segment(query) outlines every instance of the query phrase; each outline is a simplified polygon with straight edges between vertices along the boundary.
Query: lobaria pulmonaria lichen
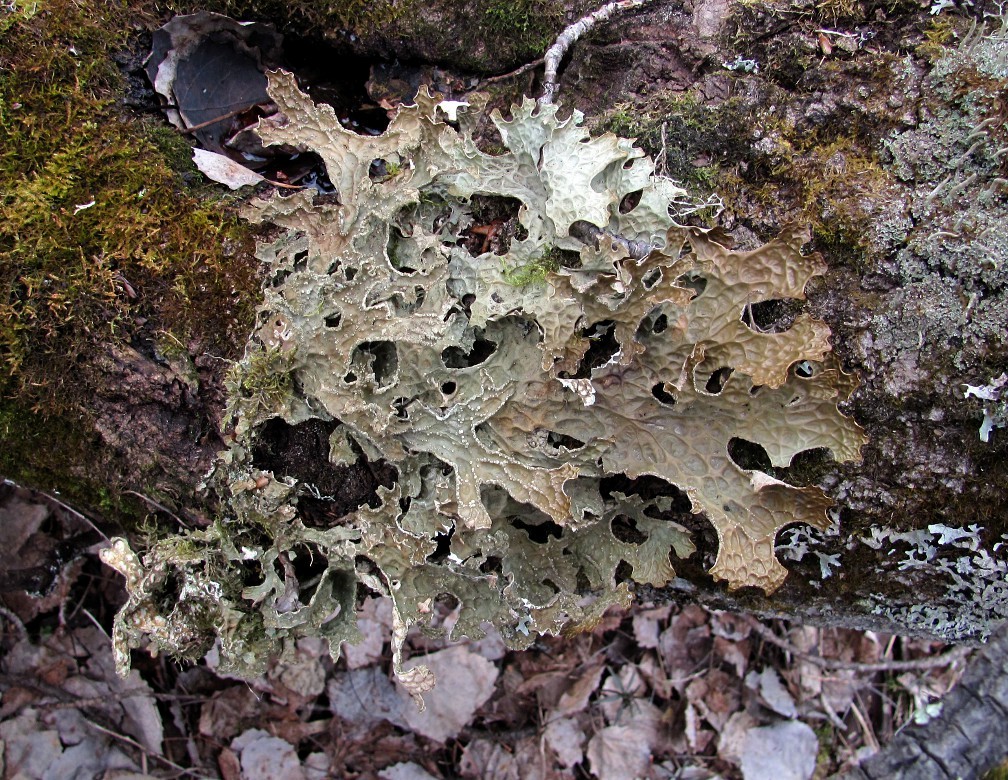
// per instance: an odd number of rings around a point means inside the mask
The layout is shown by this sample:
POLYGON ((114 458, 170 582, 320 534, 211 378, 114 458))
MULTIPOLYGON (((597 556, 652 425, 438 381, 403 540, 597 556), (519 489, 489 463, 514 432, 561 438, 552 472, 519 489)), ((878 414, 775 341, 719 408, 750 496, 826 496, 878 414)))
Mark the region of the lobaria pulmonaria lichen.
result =
MULTIPOLYGON (((104 559, 129 576, 129 600, 116 620, 115 641, 121 665, 128 664, 127 647, 141 644, 175 653, 200 653, 217 637, 224 670, 251 675, 302 635, 328 636, 333 653, 356 633, 354 606, 358 582, 389 595, 394 605, 397 672, 402 673, 399 649, 407 627, 423 619, 446 593, 459 608, 455 633, 478 637, 487 621, 515 648, 593 617, 630 596, 626 578, 660 587, 675 576, 670 559, 694 551, 687 531, 667 518, 674 490, 635 493, 626 487, 647 474, 681 490, 716 529, 721 549, 710 574, 732 587, 778 588, 787 573, 774 556, 774 535, 789 523, 825 526, 829 501, 817 487, 798 488, 732 462, 727 445, 736 438, 762 445, 774 466, 787 466, 797 452, 825 446, 840 460, 856 459, 865 437, 837 408, 857 384, 830 361, 827 325, 803 314, 784 332, 763 332, 752 323, 751 306, 767 300, 801 298, 809 278, 826 270, 820 256, 800 252, 809 234, 795 226, 755 252, 734 252, 721 233, 675 225, 669 205, 684 195, 627 138, 588 136, 578 113, 563 121, 554 106, 515 105, 510 119, 491 113, 505 152, 483 153, 471 137, 482 112, 475 97, 469 106, 440 103, 422 90, 381 135, 366 138, 342 128, 330 106, 314 104, 286 73, 274 73, 269 90, 280 111, 258 127, 265 144, 284 144, 321 155, 339 197, 277 194, 248 206, 248 218, 280 227, 281 237, 259 248, 270 273, 257 327, 233 376, 230 408, 236 438, 209 480, 225 509, 212 528, 156 543, 140 564, 122 541, 104 559), (325 422, 332 464, 369 463, 394 467, 395 480, 355 512, 322 523, 306 519, 302 505, 327 501, 316 486, 255 460, 261 437, 280 420, 293 427, 311 420, 325 422), (521 205, 505 254, 471 253, 475 203, 489 198, 521 205)), ((403 679, 415 694, 433 682, 421 667, 403 679)))

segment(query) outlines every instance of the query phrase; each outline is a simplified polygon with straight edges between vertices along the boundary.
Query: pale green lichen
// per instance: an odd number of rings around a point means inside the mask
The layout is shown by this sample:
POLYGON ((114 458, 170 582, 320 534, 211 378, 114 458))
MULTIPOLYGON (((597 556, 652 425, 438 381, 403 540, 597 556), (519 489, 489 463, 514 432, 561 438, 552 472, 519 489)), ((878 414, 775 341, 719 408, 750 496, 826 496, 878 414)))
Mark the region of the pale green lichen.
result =
MULTIPOLYGON (((774 556, 774 535, 791 522, 824 527, 829 501, 818 488, 798 488, 732 462, 727 446, 734 437, 761 444, 774 466, 787 466, 797 452, 825 446, 840 460, 857 458, 865 437, 837 408, 856 384, 830 361, 827 326, 803 314, 783 333, 764 333, 746 324, 745 313, 762 300, 803 297, 806 281, 826 268, 818 256, 800 252, 808 233, 793 227, 755 252, 731 252, 726 235, 674 225, 668 206, 683 195, 630 141, 610 134, 591 139, 577 113, 562 121, 553 106, 515 105, 510 119, 492 113, 505 153, 486 155, 472 139, 480 106, 450 116, 425 91, 399 112, 384 135, 364 138, 342 128, 331 108, 313 103, 286 73, 272 74, 269 87, 280 113, 259 125, 263 141, 319 153, 339 194, 338 203, 303 192, 253 202, 247 216, 285 230, 280 238, 259 248, 271 278, 247 354, 231 377, 236 443, 222 455, 211 481, 227 512, 210 530, 190 535, 202 555, 173 557, 167 542, 146 555, 141 573, 135 560, 118 565, 130 578, 130 600, 116 621, 117 647, 142 643, 174 651, 193 647, 180 604, 164 595, 168 582, 206 606, 207 642, 218 634, 223 667, 246 673, 302 635, 327 635, 333 652, 354 633, 353 602, 357 580, 392 597, 396 625, 396 670, 402 672, 400 646, 408 626, 423 621, 446 593, 459 608, 454 633, 479 637, 489 621, 512 647, 526 646, 535 635, 596 619, 608 606, 629 599, 624 574, 659 587, 675 576, 669 555, 688 556, 693 550, 687 531, 670 520, 671 495, 623 494, 602 480, 656 477, 680 489, 717 530, 721 550, 710 573, 733 587, 778 588, 787 573, 774 556), (394 465, 398 478, 369 504, 322 527, 306 525, 298 497, 326 500, 313 485, 257 467, 254 454, 272 419, 293 426, 313 419, 331 425, 329 460, 342 465, 358 458, 394 465), (478 195, 516 200, 521 229, 503 255, 468 253, 461 236, 473 223, 471 199, 478 195), (513 269, 538 269, 516 286, 513 269)), ((417 695, 432 683, 420 669, 400 678, 417 695)))

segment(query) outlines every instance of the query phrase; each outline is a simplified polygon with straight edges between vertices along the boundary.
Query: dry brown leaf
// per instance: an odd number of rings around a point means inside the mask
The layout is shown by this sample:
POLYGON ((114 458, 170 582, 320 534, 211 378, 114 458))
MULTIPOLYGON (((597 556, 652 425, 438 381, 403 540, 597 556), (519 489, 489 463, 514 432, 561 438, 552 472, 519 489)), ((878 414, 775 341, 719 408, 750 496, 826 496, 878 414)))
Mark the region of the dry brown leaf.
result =
POLYGON ((611 725, 617 722, 617 717, 630 704, 647 693, 647 686, 641 672, 632 664, 623 664, 616 673, 608 675, 602 686, 599 702, 607 723, 611 725))
POLYGON ((736 766, 741 766, 742 753, 749 730, 760 725, 759 721, 743 709, 732 714, 719 735, 717 748, 719 758, 736 766))
POLYGON ((547 725, 544 731, 544 738, 548 746, 552 749, 561 765, 568 769, 582 761, 584 754, 585 733, 574 718, 563 717, 551 720, 547 725))
POLYGON ((462 777, 483 780, 490 778, 494 780, 548 780, 554 776, 546 765, 538 744, 538 740, 527 738, 519 741, 514 746, 506 746, 490 740, 474 739, 466 747, 460 763, 460 772, 462 777))
POLYGON ((416 763, 410 762, 402 762, 393 765, 382 770, 378 773, 379 780, 435 780, 437 779, 416 763))
POLYGON ((342 643, 342 656, 350 670, 370 665, 381 658, 391 640, 392 613, 391 600, 384 598, 376 598, 368 597, 358 613, 357 624, 362 636, 361 641, 353 645, 346 642, 342 643))
POLYGON ((667 620, 671 607, 668 605, 658 608, 635 611, 632 620, 634 635, 639 647, 651 649, 658 647, 661 623, 667 620))
POLYGON ((735 642, 746 639, 750 634, 752 630, 751 626, 744 616, 718 610, 710 612, 710 622, 712 633, 716 636, 735 642))
POLYGON ((638 664, 638 668, 655 695, 662 699, 670 699, 675 688, 653 652, 647 651, 638 664))
POLYGON ((218 755, 217 763, 223 780, 241 780, 241 766, 237 755, 229 747, 224 747, 218 755))
POLYGON ((577 713, 584 709, 590 696, 597 690, 604 668, 601 664, 589 667, 582 671, 578 679, 566 689, 560 698, 555 710, 551 713, 551 717, 561 717, 577 713))
POLYGON ((287 780, 305 780, 305 776, 295 749, 291 744, 260 729, 250 729, 232 741, 231 748, 239 754, 243 780, 276 780, 280 778, 287 780))
POLYGON ((652 751, 646 734, 630 726, 608 726, 597 733, 590 739, 586 753, 591 766, 592 774, 600 780, 631 780, 645 775, 651 762, 652 751))
POLYGON ((689 605, 670 619, 669 626, 659 637, 659 648, 667 675, 678 691, 682 692, 689 678, 709 653, 712 645, 711 632, 706 613, 702 608, 696 605, 689 605))
POLYGON ((745 780, 809 780, 815 770, 819 744, 814 731, 806 724, 800 721, 788 720, 768 726, 750 729, 747 733, 742 752, 741 765, 745 780))
POLYGON ((774 712, 787 718, 794 718, 798 714, 794 699, 781 680, 777 672, 771 667, 767 667, 758 675, 753 671, 746 679, 746 684, 758 690, 761 701, 774 712), (750 685, 750 677, 754 678, 750 685))
POLYGON ((498 674, 496 665, 463 646, 455 646, 425 656, 422 660, 438 678, 449 683, 437 686, 425 695, 426 710, 422 712, 408 706, 404 708, 403 716, 409 728, 422 735, 441 742, 454 737, 467 725, 479 707, 492 695, 498 674))
POLYGON ((202 704, 198 728, 200 734, 222 741, 230 740, 241 732, 244 726, 252 723, 259 710, 259 702, 255 694, 246 685, 236 685, 215 693, 202 704))
POLYGON ((723 729, 730 716, 739 709, 740 702, 739 681, 719 669, 712 669, 705 675, 690 682, 686 689, 687 699, 713 728, 719 732, 723 729))
POLYGON ((751 644, 749 640, 734 641, 720 636, 715 636, 713 642, 714 653, 726 663, 734 666, 736 677, 744 678, 747 670, 749 657, 751 650, 751 644))

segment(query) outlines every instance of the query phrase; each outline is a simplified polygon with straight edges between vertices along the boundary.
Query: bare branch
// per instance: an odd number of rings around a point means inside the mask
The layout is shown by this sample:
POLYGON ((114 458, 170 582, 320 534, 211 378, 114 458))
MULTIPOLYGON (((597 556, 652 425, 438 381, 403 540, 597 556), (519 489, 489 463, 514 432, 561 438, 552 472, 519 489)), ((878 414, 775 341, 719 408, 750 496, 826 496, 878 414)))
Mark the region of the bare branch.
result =
POLYGON ((552 104, 557 90, 557 77, 560 63, 570 47, 585 34, 591 30, 599 23, 606 20, 616 13, 641 6, 651 0, 615 0, 584 16, 564 29, 544 55, 545 70, 542 93, 538 101, 539 106, 552 104))

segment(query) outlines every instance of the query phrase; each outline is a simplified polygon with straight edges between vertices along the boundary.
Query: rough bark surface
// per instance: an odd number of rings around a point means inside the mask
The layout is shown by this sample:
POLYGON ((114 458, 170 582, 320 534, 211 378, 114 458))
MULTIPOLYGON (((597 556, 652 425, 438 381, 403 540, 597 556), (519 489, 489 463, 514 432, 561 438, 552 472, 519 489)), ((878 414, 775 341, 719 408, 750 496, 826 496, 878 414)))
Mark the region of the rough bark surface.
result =
POLYGON ((963 780, 980 777, 1001 762, 1008 739, 1008 631, 1003 630, 975 655, 966 673, 955 689, 944 698, 942 713, 925 724, 908 726, 880 753, 864 762, 856 769, 841 776, 842 780, 921 780, 928 778, 963 780))

